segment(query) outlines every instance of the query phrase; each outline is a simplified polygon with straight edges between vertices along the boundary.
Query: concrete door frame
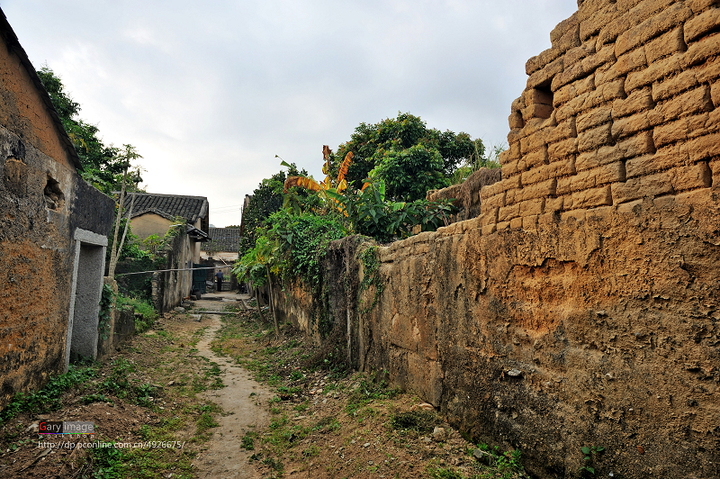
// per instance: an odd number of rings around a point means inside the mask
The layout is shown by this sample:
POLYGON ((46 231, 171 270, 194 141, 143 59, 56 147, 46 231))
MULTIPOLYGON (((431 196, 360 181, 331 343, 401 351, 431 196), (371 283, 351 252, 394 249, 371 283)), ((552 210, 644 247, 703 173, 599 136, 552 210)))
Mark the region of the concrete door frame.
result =
POLYGON ((106 250, 108 242, 107 237, 77 227, 74 234, 75 246, 69 314, 65 346, 65 358, 64 371, 68 370, 72 349, 84 357, 97 358, 99 304, 102 293, 106 250))

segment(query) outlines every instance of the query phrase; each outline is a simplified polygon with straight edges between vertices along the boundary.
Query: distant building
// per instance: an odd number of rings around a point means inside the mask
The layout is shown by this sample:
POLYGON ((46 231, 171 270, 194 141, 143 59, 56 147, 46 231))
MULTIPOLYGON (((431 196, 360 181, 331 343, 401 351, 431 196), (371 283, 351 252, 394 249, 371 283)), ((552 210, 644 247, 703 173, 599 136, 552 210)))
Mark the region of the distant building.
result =
POLYGON ((205 260, 212 258, 218 261, 224 261, 230 264, 238 260, 238 254, 240 238, 240 228, 210 228, 209 234, 210 240, 202 246, 201 258, 205 260))
POLYGON ((141 239, 145 239, 153 234, 161 238, 165 235, 172 225, 182 220, 186 225, 186 232, 190 240, 189 247, 190 259, 197 264, 200 259, 201 243, 208 241, 209 219, 209 204, 206 197, 196 196, 177 195, 139 192, 141 193, 129 193, 125 200, 125 208, 128 212, 133 196, 134 200, 131 215, 131 231, 141 239))
POLYGON ((102 287, 107 237, 112 227, 114 210, 113 200, 85 182, 77 172, 82 168, 77 154, 40 80, 5 16, 0 9, 0 180, 0 316, 0 408, 6 405, 15 393, 41 388, 51 375, 65 371, 72 357, 97 357, 99 331, 98 316, 102 287))

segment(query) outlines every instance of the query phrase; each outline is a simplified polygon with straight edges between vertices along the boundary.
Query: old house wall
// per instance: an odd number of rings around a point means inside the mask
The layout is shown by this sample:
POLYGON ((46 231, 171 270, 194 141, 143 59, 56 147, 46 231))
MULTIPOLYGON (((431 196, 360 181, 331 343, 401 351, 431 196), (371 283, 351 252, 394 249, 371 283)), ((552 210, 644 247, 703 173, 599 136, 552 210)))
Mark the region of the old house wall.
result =
POLYGON ((289 297, 297 299, 284 313, 321 342, 338 339, 320 332, 328 323, 345 332, 348 355, 354 367, 387 371, 391 380, 434 404, 452 423, 485 442, 521 449, 527 469, 536 477, 576 477, 583 462, 582 446, 605 446, 606 452, 594 463, 600 477, 714 477, 720 476, 720 174, 716 81, 720 76, 720 10, 714 1, 585 0, 576 14, 551 32, 552 48, 527 62, 528 88, 511 107, 509 149, 502 157, 502 181, 481 188, 481 215, 377 249, 380 275, 361 290, 366 268, 360 254, 368 245, 336 246, 326 266, 323 295, 308 299, 309 292, 296 285, 289 297))
POLYGON ((15 393, 41 387, 51 374, 62 372, 66 366, 65 358, 72 335, 68 334, 74 302, 84 308, 83 298, 76 302, 72 293, 75 280, 76 253, 89 236, 76 237, 77 231, 106 236, 112 222, 113 201, 82 181, 77 173, 60 126, 54 122, 49 97, 38 86, 33 70, 4 17, 0 15, 0 33, 4 43, 0 50, 0 184, 0 276, 3 286, 0 290, 0 407, 4 406, 15 393))
POLYGON ((152 213, 148 213, 136 217, 131 220, 132 233, 136 235, 143 240, 152 235, 156 235, 162 238, 169 229, 173 222, 159 215, 152 213))

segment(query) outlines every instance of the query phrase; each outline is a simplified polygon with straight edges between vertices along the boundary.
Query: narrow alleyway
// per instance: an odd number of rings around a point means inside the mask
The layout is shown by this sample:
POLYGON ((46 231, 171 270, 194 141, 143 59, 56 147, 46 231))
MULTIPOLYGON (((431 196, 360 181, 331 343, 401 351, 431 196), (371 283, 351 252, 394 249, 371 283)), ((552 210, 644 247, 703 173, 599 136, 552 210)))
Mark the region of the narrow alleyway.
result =
MULTIPOLYGON (((199 354, 218 364, 223 372, 221 377, 225 388, 206 391, 205 397, 220 406, 223 411, 217 419, 221 426, 215 428, 206 450, 198 456, 195 462, 198 478, 261 478, 248 461, 252 453, 242 448, 242 439, 246 432, 255 430, 268 424, 267 401, 274 395, 271 391, 253 380, 251 374, 228 358, 216 355, 210 348, 216 333, 221 327, 221 315, 202 314, 201 327, 207 327, 204 337, 197 344, 199 354)), ((236 293, 223 293, 217 294, 207 294, 204 299, 195 303, 195 310, 208 311, 213 310, 222 311, 226 305, 241 298, 236 293)))

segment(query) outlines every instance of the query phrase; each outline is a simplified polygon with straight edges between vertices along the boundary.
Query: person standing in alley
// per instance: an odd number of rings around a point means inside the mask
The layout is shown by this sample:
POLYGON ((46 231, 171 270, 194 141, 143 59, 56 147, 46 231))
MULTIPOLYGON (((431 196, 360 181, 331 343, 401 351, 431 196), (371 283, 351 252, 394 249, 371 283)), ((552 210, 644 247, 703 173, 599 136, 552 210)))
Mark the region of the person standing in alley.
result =
POLYGON ((222 290, 222 283, 224 278, 222 270, 217 270, 219 271, 215 274, 217 285, 217 292, 221 292, 222 290))

